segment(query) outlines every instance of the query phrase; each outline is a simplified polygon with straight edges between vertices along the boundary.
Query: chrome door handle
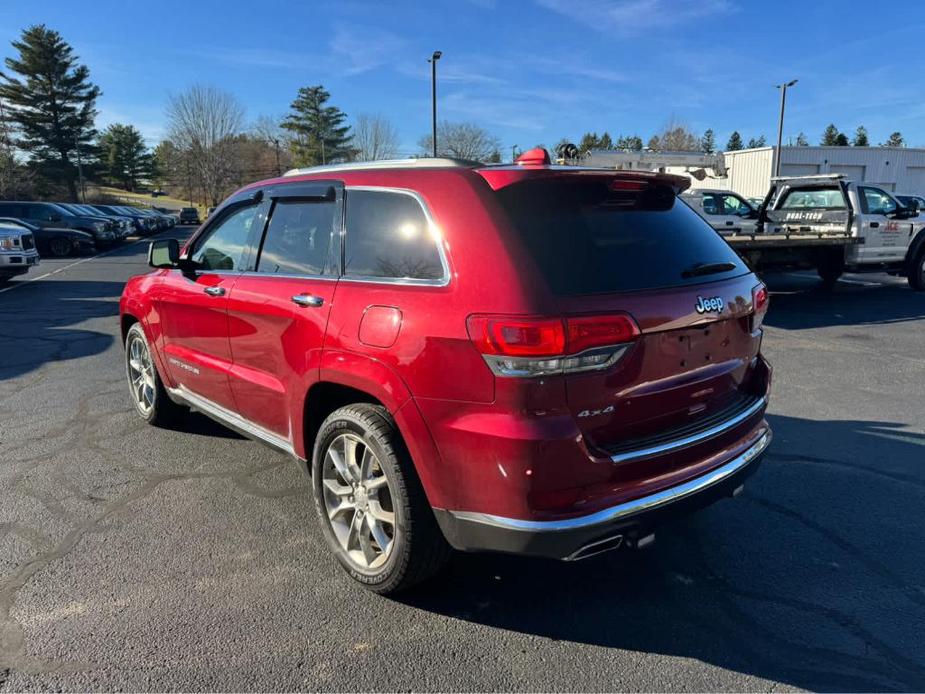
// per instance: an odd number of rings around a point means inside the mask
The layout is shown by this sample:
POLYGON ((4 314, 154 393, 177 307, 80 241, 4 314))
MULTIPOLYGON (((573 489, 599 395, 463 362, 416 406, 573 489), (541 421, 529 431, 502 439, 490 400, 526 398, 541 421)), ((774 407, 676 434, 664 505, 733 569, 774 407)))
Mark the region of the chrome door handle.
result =
POLYGON ((223 296, 225 293, 225 289, 222 287, 214 286, 212 287, 206 287, 204 290, 205 293, 211 296, 223 296))
POLYGON ((319 307, 323 305, 324 299, 318 296, 307 294, 299 294, 291 297, 292 302, 304 307, 319 307))

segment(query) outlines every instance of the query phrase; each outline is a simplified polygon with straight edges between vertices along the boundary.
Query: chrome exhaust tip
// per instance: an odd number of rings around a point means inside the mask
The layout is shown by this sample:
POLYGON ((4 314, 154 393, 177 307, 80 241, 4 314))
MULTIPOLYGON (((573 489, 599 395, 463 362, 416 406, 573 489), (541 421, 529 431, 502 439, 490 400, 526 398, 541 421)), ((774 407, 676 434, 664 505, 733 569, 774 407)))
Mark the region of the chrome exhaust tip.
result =
POLYGON ((566 561, 574 561, 581 560, 620 548, 623 543, 624 535, 617 535, 606 538, 587 544, 563 559, 566 561))

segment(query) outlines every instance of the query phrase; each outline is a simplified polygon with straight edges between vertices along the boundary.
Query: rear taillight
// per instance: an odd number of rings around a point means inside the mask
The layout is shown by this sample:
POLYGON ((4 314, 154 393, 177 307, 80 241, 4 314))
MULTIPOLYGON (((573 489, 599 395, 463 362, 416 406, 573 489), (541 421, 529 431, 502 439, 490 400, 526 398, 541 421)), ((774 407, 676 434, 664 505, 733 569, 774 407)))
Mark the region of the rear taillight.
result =
POLYGON ((557 318, 528 318, 512 316, 484 315, 471 315, 467 322, 469 336, 495 374, 502 376, 528 377, 602 369, 613 365, 621 358, 639 333, 639 329, 632 317, 623 313, 606 315, 557 318))
POLYGON ((752 306, 753 310, 752 321, 752 331, 758 330, 761 326, 769 305, 769 294, 767 288, 764 284, 760 284, 752 289, 752 306))

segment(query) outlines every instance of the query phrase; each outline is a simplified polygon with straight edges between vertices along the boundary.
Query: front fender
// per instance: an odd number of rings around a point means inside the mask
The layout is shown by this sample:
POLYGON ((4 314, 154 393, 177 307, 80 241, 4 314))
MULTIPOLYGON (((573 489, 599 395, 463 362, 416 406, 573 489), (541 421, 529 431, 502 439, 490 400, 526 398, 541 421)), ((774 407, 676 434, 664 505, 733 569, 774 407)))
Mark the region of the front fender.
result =
POLYGON ((913 269, 914 262, 920 251, 925 245, 925 227, 922 227, 911 242, 907 250, 905 261, 905 263, 907 274, 913 269))

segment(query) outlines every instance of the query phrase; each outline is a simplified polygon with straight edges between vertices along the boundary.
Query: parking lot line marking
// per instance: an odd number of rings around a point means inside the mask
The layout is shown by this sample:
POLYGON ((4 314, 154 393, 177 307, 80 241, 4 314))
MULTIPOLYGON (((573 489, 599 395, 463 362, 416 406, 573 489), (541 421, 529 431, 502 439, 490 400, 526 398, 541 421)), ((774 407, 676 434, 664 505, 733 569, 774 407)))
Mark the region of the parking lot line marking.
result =
POLYGON ((130 244, 117 246, 101 253, 78 260, 74 262, 38 276, 29 278, 12 286, 0 289, 0 294, 14 290, 18 288, 23 287, 30 283, 53 276, 71 268, 91 260, 102 257, 121 249, 148 242, 160 235, 156 234, 145 238, 135 241, 130 244))

